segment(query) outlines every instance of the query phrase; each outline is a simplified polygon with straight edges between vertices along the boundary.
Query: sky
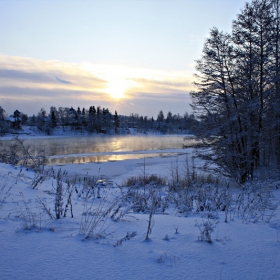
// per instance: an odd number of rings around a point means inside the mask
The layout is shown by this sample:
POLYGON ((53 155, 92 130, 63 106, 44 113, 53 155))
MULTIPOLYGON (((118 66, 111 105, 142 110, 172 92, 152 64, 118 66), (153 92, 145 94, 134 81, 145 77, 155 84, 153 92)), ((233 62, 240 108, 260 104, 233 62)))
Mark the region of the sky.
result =
POLYGON ((78 0, 0 0, 0 105, 8 114, 12 114, 16 109, 29 115, 36 114, 43 107, 48 113, 50 106, 60 107, 87 108, 91 106, 100 106, 122 115, 137 114, 150 117, 156 116, 161 109, 165 115, 170 111, 174 114, 191 113, 189 92, 194 89, 195 60, 199 59, 202 53, 203 45, 212 27, 217 27, 221 30, 230 32, 232 21, 244 6, 246 0, 78 0))

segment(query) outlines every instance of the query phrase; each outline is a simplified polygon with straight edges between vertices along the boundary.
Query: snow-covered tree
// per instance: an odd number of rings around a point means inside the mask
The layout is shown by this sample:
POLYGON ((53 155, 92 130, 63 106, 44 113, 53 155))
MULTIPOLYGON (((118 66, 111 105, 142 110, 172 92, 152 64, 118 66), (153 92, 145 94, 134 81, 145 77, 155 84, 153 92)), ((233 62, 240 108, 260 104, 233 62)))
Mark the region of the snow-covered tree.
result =
POLYGON ((162 110, 160 110, 159 114, 158 112, 157 121, 159 122, 163 122, 164 120, 164 115, 162 110))
POLYGON ((114 120, 115 131, 117 134, 118 130, 119 126, 120 126, 120 122, 119 117, 117 113, 117 111, 115 111, 114 120))
POLYGON ((8 132, 8 127, 6 122, 5 121, 5 111, 0 105, 0 134, 1 136, 6 135, 4 134, 8 132))
POLYGON ((51 126, 52 129, 56 127, 57 125, 57 119, 58 113, 55 107, 51 107, 50 110, 51 126))
POLYGON ((0 105, 0 121, 4 121, 5 117, 5 111, 0 105))
POLYGON ((47 132, 47 126, 46 124, 47 120, 47 116, 46 112, 44 108, 40 108, 42 109, 38 112, 36 119, 36 125, 38 128, 39 129, 44 132, 47 132))
POLYGON ((197 136, 211 146, 202 156, 218 166, 218 170, 234 177, 241 183, 254 176, 254 171, 261 165, 268 165, 273 153, 271 147, 275 147, 271 141, 274 137, 272 128, 279 130, 276 110, 277 98, 279 75, 278 51, 279 35, 279 0, 255 0, 250 3, 246 3, 244 8, 233 23, 232 35, 221 32, 216 28, 212 28, 209 37, 205 43, 201 59, 197 61, 196 68, 198 72, 196 85, 198 90, 191 93, 194 109, 201 122, 200 128, 197 132, 197 136))

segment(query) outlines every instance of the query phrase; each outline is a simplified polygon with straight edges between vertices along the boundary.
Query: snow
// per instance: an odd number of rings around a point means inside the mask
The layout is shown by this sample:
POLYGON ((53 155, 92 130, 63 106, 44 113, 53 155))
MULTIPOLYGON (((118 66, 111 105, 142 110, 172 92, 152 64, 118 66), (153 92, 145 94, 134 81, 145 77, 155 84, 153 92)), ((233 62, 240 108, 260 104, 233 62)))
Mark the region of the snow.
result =
MULTIPOLYGON (((25 139, 40 138, 63 137, 83 136, 102 135, 110 135, 108 134, 102 134, 90 133, 86 131, 82 130, 72 130, 71 126, 66 127, 58 126, 54 128, 51 134, 52 135, 47 135, 38 129, 36 126, 22 125, 20 130, 16 129, 15 130, 11 130, 11 132, 7 133, 3 136, 1 136, 1 139, 6 140, 13 139, 16 135, 24 138, 25 139)), ((162 133, 158 131, 149 130, 144 133, 140 133, 136 131, 138 130, 134 128, 127 128, 129 129, 123 131, 123 133, 119 134, 115 134, 112 131, 112 135, 128 135, 126 134, 133 135, 162 135, 162 133)), ((184 135, 188 134, 187 130, 183 133, 184 135)), ((192 134, 188 135, 192 136, 192 134)))
MULTIPOLYGON (((69 214, 64 218, 52 221, 40 210, 37 202, 39 198, 46 203, 52 210, 54 197, 52 193, 56 182, 54 178, 48 178, 36 189, 32 189, 30 185, 35 175, 34 171, 0 163, 0 189, 5 186, 5 190, 0 196, 0 201, 11 186, 10 194, 0 210, 0 242, 1 246, 0 263, 0 279, 279 279, 280 271, 280 227, 279 208, 275 211, 275 216, 269 222, 261 221, 254 223, 243 221, 237 216, 228 222, 223 222, 224 212, 219 213, 219 222, 212 235, 213 243, 198 241, 199 229, 195 226, 196 222, 201 222, 200 214, 192 214, 187 217, 178 214, 174 207, 169 207, 164 214, 156 213, 154 217, 154 226, 149 240, 145 240, 149 214, 128 212, 119 222, 110 222, 105 238, 93 239, 84 239, 84 235, 79 232, 85 200, 74 193, 73 198, 74 219, 69 214), (36 213, 37 226, 29 230, 24 228, 24 219, 20 219, 21 211, 25 212, 24 200, 31 211, 36 213), (117 242, 125 238, 128 232, 138 233, 116 247, 117 242)), ((112 186, 101 189, 101 199, 91 197, 90 200, 97 205, 102 199, 106 199, 106 203, 115 197, 119 191, 118 185, 122 183, 124 179, 131 176, 143 174, 144 164, 148 174, 155 174, 168 177, 170 173, 171 157, 166 157, 147 158, 143 159, 132 159, 112 162, 79 164, 72 164, 61 166, 54 166, 55 170, 61 169, 66 171, 71 175, 98 175, 114 182, 112 186)), ((274 194, 278 202, 280 198, 280 191, 275 189, 274 194)), ((184 161, 184 155, 177 157, 180 163, 184 161)))
MULTIPOLYGON (((135 175, 139 175, 143 174, 143 169, 144 163, 148 174, 155 174, 163 176, 168 176, 170 173, 170 167, 171 161, 176 159, 182 164, 185 160, 186 154, 191 154, 191 149, 174 149, 168 150, 161 151, 162 157, 153 157, 157 153, 161 153, 158 150, 133 152, 133 156, 138 153, 142 156, 137 159, 131 159, 119 161, 120 160, 95 163, 90 162, 82 164, 64 164, 63 166, 57 165, 53 166, 54 170, 62 169, 67 171, 70 176, 77 176, 98 175, 102 177, 110 180, 114 180, 116 183, 120 184, 124 178, 130 177, 135 175), (177 156, 173 155, 176 154, 177 152, 177 156), (172 156, 168 156, 172 154, 172 156)), ((122 152, 121 155, 129 158, 130 152, 122 152)), ((114 152, 115 157, 118 153, 114 152)), ((110 155, 107 152, 103 154, 110 155)), ((102 155, 102 153, 98 153, 98 155, 102 155)), ((197 161, 197 167, 199 164, 197 161)))

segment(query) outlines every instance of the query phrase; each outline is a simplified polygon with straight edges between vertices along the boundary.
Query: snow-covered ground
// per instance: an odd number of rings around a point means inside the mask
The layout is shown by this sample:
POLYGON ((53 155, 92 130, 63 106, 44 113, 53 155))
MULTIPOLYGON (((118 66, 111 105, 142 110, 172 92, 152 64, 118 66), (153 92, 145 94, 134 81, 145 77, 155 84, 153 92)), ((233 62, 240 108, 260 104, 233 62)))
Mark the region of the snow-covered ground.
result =
MULTIPOLYGON (((105 162, 101 162, 97 163, 91 162, 79 164, 72 164, 56 165, 52 167, 56 170, 61 169, 67 171, 70 176, 96 176, 112 180, 118 184, 121 184, 124 179, 133 176, 143 174, 143 170, 149 174, 154 174, 167 177, 171 174, 171 164, 178 162, 178 165, 183 166, 186 159, 186 155, 191 156, 192 154, 192 149, 173 149, 161 151, 156 150, 148 151, 139 151, 139 158, 134 160, 133 158, 138 152, 122 152, 120 156, 127 156, 129 159, 132 154, 132 159, 125 160, 113 160, 105 162), (155 156, 160 153, 163 156, 155 156)), ((199 161, 195 161, 197 169, 201 164, 199 161)), ((114 158, 118 153, 113 152, 114 158)), ((102 152, 97 155, 102 156, 102 152)), ((104 154, 108 155, 111 153, 106 153, 104 154)))
MULTIPOLYGON (((223 222, 224 212, 219 213, 219 222, 212 234, 212 244, 198 240, 199 230, 195 225, 196 221, 201 222, 200 214, 179 215, 172 205, 162 214, 158 213, 154 214, 154 224, 149 240, 145 240, 147 230, 149 214, 129 212, 118 222, 109 221, 103 238, 90 238, 85 240, 80 230, 84 209, 85 199, 74 191, 72 198, 74 219, 70 217, 70 209, 65 217, 58 220, 51 220, 39 206, 38 199, 45 203, 53 214, 54 189, 56 185, 55 179, 49 177, 36 190, 30 187, 35 175, 33 171, 0 163, 0 190, 0 200, 10 193, 0 210, 0 242, 1 246, 0 263, 0 279, 279 279, 280 271, 280 212, 279 207, 269 223, 261 220, 255 223, 245 222, 236 215, 226 223, 223 222), (31 229, 26 229, 32 220, 37 225, 31 229), (129 231, 130 239, 124 240, 129 231)), ((143 159, 93 164, 59 166, 73 175, 79 168, 91 175, 107 176, 114 184, 101 189, 101 198, 91 197, 87 200, 101 209, 120 193, 115 183, 120 185, 124 179, 134 175, 142 174, 145 166, 145 172, 168 177, 170 174, 171 158, 157 158, 146 158, 144 165, 143 159)), ((280 191, 275 189, 274 194, 276 199, 280 200, 280 191)), ((179 157, 179 162, 183 162, 183 158, 179 157)))
MULTIPOLYGON (((47 135, 41 131, 35 126, 22 125, 20 130, 16 129, 12 130, 4 135, 0 137, 0 139, 6 140, 9 139, 13 139, 16 135, 25 139, 39 138, 62 137, 80 136, 105 135, 116 135, 114 131, 113 129, 111 133, 105 134, 100 133, 98 134, 94 132, 90 134, 88 131, 80 130, 76 131, 70 127, 66 127, 58 126, 52 130, 51 135, 47 135)), ((140 133, 134 128, 128 128, 126 129, 122 129, 117 135, 162 135, 162 132, 155 130, 148 130, 140 133)), ((181 135, 189 134, 189 130, 185 130, 180 132, 181 135)))

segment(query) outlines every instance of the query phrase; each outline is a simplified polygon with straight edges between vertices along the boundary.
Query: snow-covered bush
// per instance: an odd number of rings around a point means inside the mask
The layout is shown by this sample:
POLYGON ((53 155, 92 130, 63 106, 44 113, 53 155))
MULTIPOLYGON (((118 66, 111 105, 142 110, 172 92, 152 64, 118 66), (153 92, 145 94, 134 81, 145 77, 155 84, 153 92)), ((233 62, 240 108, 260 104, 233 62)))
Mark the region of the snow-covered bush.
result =
POLYGON ((192 211, 193 209, 193 196, 192 192, 187 189, 181 189, 183 190, 179 190, 171 192, 168 193, 168 200, 174 204, 176 208, 178 213, 184 213, 186 214, 192 211))
POLYGON ((220 181, 216 179, 212 178, 209 181, 209 176, 200 176, 200 180, 194 179, 194 181, 189 181, 187 186, 180 185, 175 191, 173 187, 169 188, 168 196, 170 201, 173 202, 179 213, 187 214, 193 212, 193 213, 204 212, 226 211, 225 220, 226 222, 227 218, 227 214, 230 208, 232 201, 232 193, 233 187, 228 182, 224 181, 220 181))
POLYGON ((195 226, 198 227, 200 233, 199 238, 198 236, 199 241, 205 241, 209 243, 212 243, 212 239, 211 235, 216 227, 218 222, 218 220, 213 220, 208 218, 206 221, 202 218, 202 222, 201 220, 200 224, 197 220, 195 226))
POLYGON ((253 183, 244 185, 242 189, 236 192, 235 199, 235 210, 237 213, 237 215, 241 217, 243 221, 250 222, 256 222, 262 220, 269 222, 278 206, 279 202, 274 198, 273 193, 273 188, 269 185, 262 183, 256 182, 258 183, 253 183))
POLYGON ((42 173, 46 164, 47 160, 46 156, 45 155, 45 150, 43 147, 35 156, 31 149, 30 145, 25 145, 24 142, 25 140, 18 137, 14 137, 8 149, 4 150, 1 151, 0 156, 0 161, 9 164, 27 166, 32 168, 36 171, 42 173))
POLYGON ((45 168, 43 172, 39 172, 35 173, 35 174, 31 182, 30 183, 30 187, 33 189, 38 189, 41 184, 47 179, 54 176, 54 172, 53 168, 45 168))
POLYGON ((97 198, 101 198, 101 190, 112 184, 105 179, 104 179, 99 176, 93 176, 89 177, 86 177, 80 178, 77 180, 75 180, 75 183, 80 186, 78 193, 78 196, 86 200, 97 197, 97 198))
POLYGON ((131 233, 129 232, 128 231, 125 237, 118 240, 114 246, 115 247, 119 246, 120 244, 121 246, 124 241, 128 241, 129 240, 137 235, 137 232, 135 231, 131 232, 131 233))
POLYGON ((4 184, 2 180, 0 182, 0 211, 3 207, 3 205, 7 199, 10 195, 10 191, 12 187, 7 185, 6 182, 4 184))
POLYGON ((154 225, 154 215, 156 211, 158 208, 160 201, 158 198, 158 193, 157 195, 156 190, 152 190, 154 191, 151 191, 151 199, 149 207, 149 214, 148 225, 146 234, 146 238, 144 239, 148 240, 151 233, 152 233, 152 229, 154 225))
POLYGON ((46 202, 42 200, 38 199, 38 201, 45 213, 47 213, 50 218, 54 220, 59 219, 63 217, 66 217, 68 211, 70 208, 71 217, 73 218, 74 217, 73 212, 72 195, 75 189, 75 185, 68 179, 67 172, 63 172, 60 168, 56 174, 54 171, 53 176, 54 176, 56 185, 53 187, 53 191, 48 193, 54 196, 53 203, 53 212, 50 208, 46 202))
POLYGON ((112 206, 109 202, 109 205, 104 197, 103 199, 100 199, 98 204, 96 205, 95 201, 93 201, 89 206, 87 201, 85 201, 84 209, 82 215, 82 217, 80 223, 79 233, 83 235, 85 237, 82 239, 89 239, 94 238, 92 239, 104 238, 110 233, 106 232, 110 225, 110 223, 109 214, 112 207, 112 206))
POLYGON ((168 206, 169 201, 168 203, 167 197, 163 195, 166 193, 162 190, 160 186, 150 185, 146 185, 144 189, 144 187, 140 188, 139 187, 133 188, 131 187, 122 192, 123 200, 125 203, 129 203, 134 212, 150 212, 150 208, 154 208, 154 203, 157 206, 156 211, 164 212, 168 206))
POLYGON ((44 224, 47 220, 45 216, 45 214, 41 207, 38 206, 38 203, 35 208, 30 206, 30 202, 27 202, 22 192, 20 192, 20 195, 22 199, 22 201, 18 203, 17 204, 18 217, 19 217, 21 225, 21 228, 25 230, 40 229, 44 226, 44 224))
POLYGON ((147 185, 154 185, 155 187, 158 186, 165 186, 167 183, 167 181, 165 177, 160 176, 153 174, 149 175, 146 175, 132 176, 128 178, 123 181, 122 185, 128 187, 143 187, 147 185))

